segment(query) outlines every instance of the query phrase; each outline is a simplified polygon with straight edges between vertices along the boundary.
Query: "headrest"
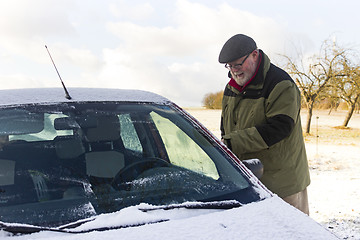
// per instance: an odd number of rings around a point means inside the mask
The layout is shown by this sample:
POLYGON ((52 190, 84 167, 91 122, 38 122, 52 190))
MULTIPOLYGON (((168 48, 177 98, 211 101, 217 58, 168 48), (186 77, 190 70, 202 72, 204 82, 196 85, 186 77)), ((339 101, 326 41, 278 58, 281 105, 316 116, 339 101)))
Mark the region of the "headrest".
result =
POLYGON ((108 141, 114 141, 119 139, 120 137, 120 124, 118 116, 114 115, 104 115, 102 116, 98 116, 97 119, 97 127, 95 128, 91 128, 87 129, 86 134, 87 139, 89 142, 108 141))
POLYGON ((121 153, 114 151, 104 151, 100 152, 93 152, 87 153, 85 154, 86 164, 86 169, 87 175, 96 177, 109 178, 113 178, 125 165, 124 155, 121 153))
POLYGON ((79 156, 85 152, 85 148, 82 143, 81 140, 82 139, 75 138, 72 138, 68 139, 60 139, 56 141, 55 146, 56 151, 57 155, 60 159, 68 159, 75 158, 79 156))
POLYGON ((0 186, 9 185, 10 185, 14 184, 15 170, 15 161, 10 160, 0 159, 0 166, 1 164, 0 173, 0 186))

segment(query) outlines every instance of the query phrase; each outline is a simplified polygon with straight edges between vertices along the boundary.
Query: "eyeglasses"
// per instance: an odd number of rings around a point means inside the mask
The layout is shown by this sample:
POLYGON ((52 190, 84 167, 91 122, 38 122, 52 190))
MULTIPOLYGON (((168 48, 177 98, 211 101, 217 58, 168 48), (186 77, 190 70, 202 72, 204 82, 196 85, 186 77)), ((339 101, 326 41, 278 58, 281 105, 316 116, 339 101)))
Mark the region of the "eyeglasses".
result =
POLYGON ((241 63, 233 65, 233 66, 227 63, 225 64, 225 68, 226 68, 231 71, 232 69, 239 70, 245 62, 247 58, 248 58, 251 53, 249 53, 241 63))

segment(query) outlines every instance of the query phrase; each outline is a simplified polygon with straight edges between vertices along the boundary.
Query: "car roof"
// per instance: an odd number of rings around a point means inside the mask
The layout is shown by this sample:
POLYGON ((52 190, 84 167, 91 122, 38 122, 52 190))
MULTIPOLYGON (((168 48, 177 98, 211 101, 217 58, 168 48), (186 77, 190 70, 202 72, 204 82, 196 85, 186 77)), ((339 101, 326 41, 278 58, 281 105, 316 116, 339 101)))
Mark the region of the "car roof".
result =
POLYGON ((78 102, 101 101, 110 101, 133 102, 144 102, 164 104, 170 102, 168 99, 157 94, 151 92, 139 90, 117 89, 95 88, 68 88, 69 95, 72 96, 70 100, 66 99, 64 88, 29 88, 27 89, 18 89, 0 90, 0 106, 2 105, 35 104, 53 103, 70 102, 78 102))

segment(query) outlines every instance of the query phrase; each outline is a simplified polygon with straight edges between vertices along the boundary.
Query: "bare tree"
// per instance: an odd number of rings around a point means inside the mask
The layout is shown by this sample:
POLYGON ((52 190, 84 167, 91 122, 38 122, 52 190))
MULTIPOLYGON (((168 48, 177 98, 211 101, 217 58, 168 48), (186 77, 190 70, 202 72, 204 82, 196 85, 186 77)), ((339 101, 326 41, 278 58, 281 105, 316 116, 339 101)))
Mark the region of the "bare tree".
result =
POLYGON ((298 61, 296 61, 287 56, 283 56, 286 60, 286 68, 288 72, 294 79, 301 91, 307 108, 307 118, 305 128, 305 133, 309 134, 310 132, 311 120, 313 112, 314 103, 325 90, 328 87, 330 80, 343 75, 341 62, 345 55, 346 51, 338 46, 335 41, 325 40, 322 45, 319 54, 313 56, 308 59, 306 59, 302 55, 298 55, 298 61), (307 61, 307 65, 305 67, 305 60, 307 61))
POLYGON ((356 108, 356 107, 360 100, 360 66, 351 66, 349 59, 344 59, 343 66, 344 76, 333 79, 331 84, 333 88, 338 94, 339 98, 346 102, 348 107, 348 111, 346 115, 343 123, 340 127, 347 127, 348 124, 356 108))
POLYGON ((321 100, 325 101, 328 104, 324 106, 329 109, 328 114, 329 116, 333 110, 336 111, 340 104, 340 99, 338 91, 335 88, 329 87, 328 86, 324 92, 322 92, 321 96, 319 96, 321 100))

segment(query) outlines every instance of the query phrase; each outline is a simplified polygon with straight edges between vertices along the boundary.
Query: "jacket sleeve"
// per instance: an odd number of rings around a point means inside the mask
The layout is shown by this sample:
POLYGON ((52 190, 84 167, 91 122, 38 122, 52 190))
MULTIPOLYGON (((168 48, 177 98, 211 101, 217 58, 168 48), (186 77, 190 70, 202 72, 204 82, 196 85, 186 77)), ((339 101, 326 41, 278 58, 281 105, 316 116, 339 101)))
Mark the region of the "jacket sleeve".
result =
POLYGON ((225 132, 223 124, 223 117, 221 115, 220 125, 221 137, 222 139, 225 134, 225 132))
POLYGON ((265 102, 265 123, 241 130, 234 131, 228 134, 222 136, 226 142, 231 146, 232 150, 238 154, 256 152, 268 148, 284 139, 290 135, 292 131, 300 113, 300 93, 296 85, 291 81, 282 81, 276 85, 265 102))

